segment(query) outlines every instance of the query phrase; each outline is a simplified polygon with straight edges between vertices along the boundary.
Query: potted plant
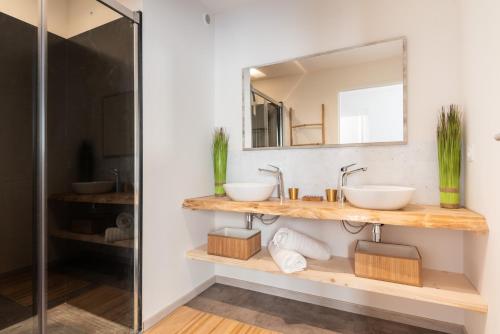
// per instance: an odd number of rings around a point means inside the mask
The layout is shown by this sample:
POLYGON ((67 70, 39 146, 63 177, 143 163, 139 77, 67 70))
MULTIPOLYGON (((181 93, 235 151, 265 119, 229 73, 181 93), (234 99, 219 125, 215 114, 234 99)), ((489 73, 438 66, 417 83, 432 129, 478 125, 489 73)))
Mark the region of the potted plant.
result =
POLYGON ((449 108, 442 107, 439 117, 437 132, 438 156, 439 166, 440 202, 442 208, 460 208, 460 186, 461 164, 462 140, 463 131, 462 128, 462 114, 457 105, 450 105, 449 108))
POLYGON ((222 128, 216 128, 213 135, 213 143, 212 148, 213 160, 214 174, 215 192, 215 196, 225 196, 225 191, 223 186, 226 182, 227 159, 228 153, 228 143, 229 137, 225 129, 221 127, 222 128))

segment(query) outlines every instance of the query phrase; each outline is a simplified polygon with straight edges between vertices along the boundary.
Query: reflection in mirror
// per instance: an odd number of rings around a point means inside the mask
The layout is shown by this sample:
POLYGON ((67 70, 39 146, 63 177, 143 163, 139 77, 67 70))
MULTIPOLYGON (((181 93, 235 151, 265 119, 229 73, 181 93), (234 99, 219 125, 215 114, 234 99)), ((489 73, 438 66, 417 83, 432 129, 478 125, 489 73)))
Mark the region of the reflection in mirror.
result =
POLYGON ((404 37, 392 40, 318 54, 275 64, 243 69, 244 127, 244 148, 303 147, 342 146, 372 144, 397 144, 406 143, 406 45, 404 37))
POLYGON ((283 103, 278 102, 255 89, 253 89, 251 94, 252 102, 251 100, 252 110, 251 120, 252 128, 252 147, 273 147, 282 145, 283 135, 282 127, 281 127, 283 115, 283 103))

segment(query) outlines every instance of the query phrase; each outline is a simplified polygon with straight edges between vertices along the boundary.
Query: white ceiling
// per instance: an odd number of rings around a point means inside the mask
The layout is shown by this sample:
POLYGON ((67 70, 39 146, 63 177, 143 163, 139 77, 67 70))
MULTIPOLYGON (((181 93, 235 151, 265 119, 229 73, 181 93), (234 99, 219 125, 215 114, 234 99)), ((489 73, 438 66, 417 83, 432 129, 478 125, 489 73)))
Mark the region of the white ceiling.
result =
POLYGON ((200 0, 207 8, 210 14, 213 14, 225 11, 253 1, 256 1, 254 0, 200 0))
MULTIPOLYGON (((47 23, 48 31, 65 38, 69 38, 117 19, 122 16, 105 6, 94 0, 49 0, 47 9, 49 18, 47 23)), ((38 23, 38 0, 9 1, 5 0, 0 0, 0 12, 36 26, 38 23)), ((135 7, 139 6, 140 0, 119 0, 121 3, 135 7)))
POLYGON ((403 45, 401 40, 392 41, 335 52, 328 53, 316 56, 307 57, 280 63, 259 67, 256 68, 265 74, 265 77, 251 79, 254 80, 264 80, 277 77, 298 75, 337 68, 349 66, 388 59, 396 57, 402 57, 403 45))

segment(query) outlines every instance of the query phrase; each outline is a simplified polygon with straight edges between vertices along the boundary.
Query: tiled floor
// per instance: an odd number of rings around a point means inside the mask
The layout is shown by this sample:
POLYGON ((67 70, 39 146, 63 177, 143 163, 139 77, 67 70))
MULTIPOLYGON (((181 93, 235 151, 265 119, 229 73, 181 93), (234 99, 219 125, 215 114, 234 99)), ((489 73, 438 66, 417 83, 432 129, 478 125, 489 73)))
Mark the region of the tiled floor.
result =
POLYGON ((389 321, 360 315, 296 301, 242 289, 218 284, 217 283, 185 305, 195 309, 263 328, 287 334, 331 334, 335 333, 350 334, 438 334, 438 332, 389 321))

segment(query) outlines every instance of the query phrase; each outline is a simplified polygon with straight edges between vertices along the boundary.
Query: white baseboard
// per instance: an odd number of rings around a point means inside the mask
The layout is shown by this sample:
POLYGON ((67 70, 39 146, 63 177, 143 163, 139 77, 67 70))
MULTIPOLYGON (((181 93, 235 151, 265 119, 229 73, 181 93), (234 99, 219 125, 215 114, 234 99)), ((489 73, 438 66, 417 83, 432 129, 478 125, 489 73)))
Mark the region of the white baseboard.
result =
POLYGON ((215 276, 215 282, 226 285, 263 293, 276 296, 317 305, 353 313, 401 323, 451 334, 465 334, 465 327, 461 325, 410 315, 352 303, 307 294, 265 285, 222 276, 215 276))
POLYGON ((204 282, 196 287, 188 293, 175 301, 158 312, 154 315, 147 319, 143 323, 143 332, 144 332, 151 328, 168 315, 176 309, 182 306, 200 294, 211 286, 216 282, 216 277, 214 276, 204 282))

